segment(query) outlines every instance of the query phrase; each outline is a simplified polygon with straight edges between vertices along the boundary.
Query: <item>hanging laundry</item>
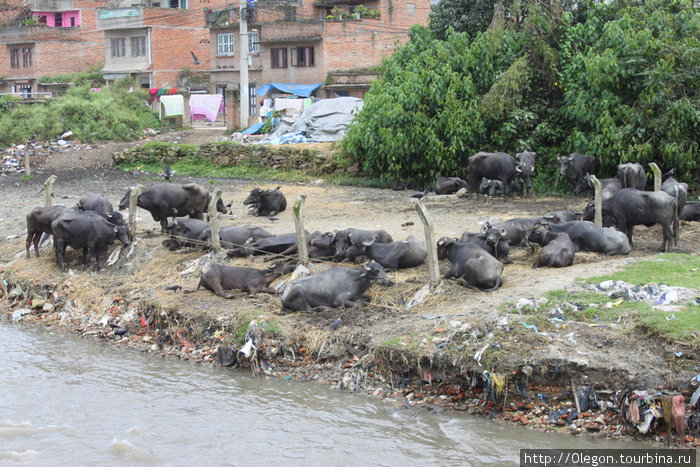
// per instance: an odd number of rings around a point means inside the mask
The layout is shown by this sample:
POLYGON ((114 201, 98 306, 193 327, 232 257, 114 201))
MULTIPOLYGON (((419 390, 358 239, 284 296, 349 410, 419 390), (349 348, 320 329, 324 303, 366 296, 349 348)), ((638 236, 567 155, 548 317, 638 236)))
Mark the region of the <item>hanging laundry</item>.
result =
POLYGON ((201 115, 213 122, 215 122, 222 102, 222 94, 191 94, 189 100, 190 115, 195 121, 197 115, 201 115))
POLYGON ((160 118, 166 117, 179 116, 185 116, 184 101, 184 97, 181 95, 165 95, 160 98, 160 118))

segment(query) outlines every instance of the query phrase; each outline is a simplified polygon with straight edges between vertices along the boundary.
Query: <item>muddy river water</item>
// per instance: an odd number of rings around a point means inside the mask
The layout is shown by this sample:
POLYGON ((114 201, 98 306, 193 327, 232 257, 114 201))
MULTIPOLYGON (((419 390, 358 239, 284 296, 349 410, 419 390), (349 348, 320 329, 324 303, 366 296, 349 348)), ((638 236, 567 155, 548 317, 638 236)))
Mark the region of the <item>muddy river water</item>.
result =
POLYGON ((7 322, 2 317, 0 329, 0 465, 247 465, 361 466, 442 465, 476 466, 487 465, 518 465, 518 448, 633 448, 631 443, 549 434, 497 424, 483 418, 459 413, 429 411, 422 407, 400 407, 396 402, 378 401, 366 396, 333 391, 324 385, 258 377, 232 369, 152 356, 77 337, 64 331, 7 322))

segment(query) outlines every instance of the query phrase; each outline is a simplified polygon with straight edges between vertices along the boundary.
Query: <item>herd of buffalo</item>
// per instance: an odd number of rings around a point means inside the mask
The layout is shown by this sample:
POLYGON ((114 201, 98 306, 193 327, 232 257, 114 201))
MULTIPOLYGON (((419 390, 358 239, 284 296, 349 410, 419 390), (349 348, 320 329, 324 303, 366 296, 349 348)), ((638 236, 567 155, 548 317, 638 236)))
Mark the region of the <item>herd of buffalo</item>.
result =
MULTIPOLYGON (((504 265, 510 263, 510 247, 541 245, 533 267, 563 267, 572 265, 576 251, 589 251, 621 256, 630 252, 634 226, 660 224, 663 231, 662 250, 666 251, 678 242, 680 219, 700 221, 700 201, 687 201, 688 185, 674 180, 672 171, 665 174, 661 191, 646 191, 647 178, 642 165, 635 163, 619 164, 616 177, 600 179, 603 188, 602 214, 603 228, 593 223, 594 213, 593 203, 589 203, 581 212, 557 211, 540 217, 511 219, 496 223, 484 222, 480 232, 464 232, 460 238, 442 237, 437 242, 437 259, 449 259, 450 267, 445 276, 462 285, 487 290, 498 288, 503 282, 504 265)), ((363 267, 334 266, 320 273, 296 279, 286 286, 280 300, 285 310, 312 310, 321 307, 354 307, 372 283, 393 285, 386 271, 414 267, 423 263, 428 255, 424 242, 413 237, 397 241, 386 231, 347 228, 339 231, 306 233, 308 255, 311 260, 362 263, 363 267)), ((89 254, 100 270, 100 254, 116 241, 129 245, 132 239, 125 219, 104 196, 90 193, 81 198, 75 207, 49 206, 35 208, 27 216, 26 254, 29 259, 31 244, 39 257, 39 242, 44 234, 52 235, 57 263, 61 270, 65 270, 64 254, 67 246, 83 251, 83 262, 87 268, 89 254)), ((201 275, 199 285, 223 297, 229 298, 228 290, 239 289, 254 294, 260 292, 275 293, 269 286, 274 279, 293 271, 298 251, 296 233, 276 235, 259 226, 222 226, 219 230, 220 243, 230 257, 248 257, 261 254, 271 254, 283 259, 264 270, 213 264, 201 275)), ((157 183, 136 196, 136 205, 150 212, 167 236, 163 243, 170 250, 185 248, 206 250, 212 248, 211 225, 203 219, 213 196, 199 184, 157 183)), ((505 202, 511 193, 520 192, 523 197, 531 189, 535 170, 535 152, 525 152, 515 155, 480 152, 469 158, 470 181, 455 177, 438 177, 434 189, 435 194, 453 194, 463 189, 486 196, 502 195, 505 202)), ((592 191, 591 175, 596 173, 594 156, 575 153, 559 158, 560 173, 571 182, 574 195, 592 191)), ((279 187, 274 190, 253 189, 244 202, 252 215, 270 217, 286 209, 287 202, 279 187)), ((215 209, 223 214, 230 208, 218 198, 215 209)), ((118 206, 121 211, 129 205, 130 195, 128 191, 118 206)))

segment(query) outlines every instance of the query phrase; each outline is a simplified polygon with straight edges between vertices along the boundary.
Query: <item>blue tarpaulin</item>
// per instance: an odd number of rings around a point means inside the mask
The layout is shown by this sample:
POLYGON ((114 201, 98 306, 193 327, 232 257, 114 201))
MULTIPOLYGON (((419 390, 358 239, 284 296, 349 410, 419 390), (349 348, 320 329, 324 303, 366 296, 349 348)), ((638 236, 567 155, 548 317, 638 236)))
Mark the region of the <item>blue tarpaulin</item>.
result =
POLYGON ((278 89, 280 91, 302 97, 310 97, 313 91, 323 84, 320 82, 316 84, 296 84, 276 83, 266 84, 257 88, 257 95, 262 96, 266 94, 274 88, 278 89))

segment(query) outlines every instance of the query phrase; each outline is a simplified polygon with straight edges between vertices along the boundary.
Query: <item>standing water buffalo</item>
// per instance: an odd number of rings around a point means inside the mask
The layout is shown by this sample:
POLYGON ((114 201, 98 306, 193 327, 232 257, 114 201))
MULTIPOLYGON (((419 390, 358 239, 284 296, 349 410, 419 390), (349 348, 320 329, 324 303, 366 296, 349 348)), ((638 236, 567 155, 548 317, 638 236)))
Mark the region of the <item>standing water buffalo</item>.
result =
POLYGON ((637 163, 619 163, 616 177, 621 181, 622 188, 633 188, 644 191, 646 186, 646 174, 641 164, 637 163))
POLYGON ((532 267, 566 267, 573 264, 575 247, 568 235, 563 232, 552 232, 549 228, 549 224, 539 223, 533 227, 528 236, 529 241, 540 245, 543 247, 539 252, 532 267))
POLYGON ((100 270, 99 254, 117 239, 127 246, 131 243, 127 225, 117 225, 110 222, 99 214, 92 212, 83 213, 70 210, 66 210, 52 222, 52 229, 54 233, 54 243, 57 262, 60 269, 65 271, 64 256, 66 247, 70 246, 75 249, 82 249, 83 255, 83 262, 87 268, 87 258, 88 252, 95 260, 96 269, 100 270))
POLYGON ((458 177, 438 177, 435 184, 435 194, 440 195, 454 194, 462 188, 468 189, 469 187, 468 182, 458 177))
MULTIPOLYGON (((188 216, 195 219, 203 219, 203 213, 207 212, 211 194, 201 186, 195 183, 181 185, 169 183, 160 183, 146 189, 137 197, 137 206, 150 212, 154 220, 160 222, 162 231, 166 230, 168 217, 177 217, 188 216)), ((122 210, 128 207, 131 190, 129 190, 120 202, 118 209, 122 210)), ((216 206, 218 212, 226 213, 227 209, 220 198, 216 206)))
POLYGON ((42 234, 53 235, 52 222, 67 209, 65 206, 55 205, 56 206, 35 207, 26 217, 27 227, 26 250, 27 259, 31 259, 30 250, 30 246, 33 242, 36 255, 38 257, 40 256, 39 249, 39 244, 42 234))
POLYGON ((224 298, 231 298, 231 296, 224 291, 235 289, 246 291, 252 295, 262 292, 274 294, 274 290, 269 288, 269 284, 277 278, 294 270, 294 266, 281 263, 277 263, 264 270, 247 267, 233 267, 221 265, 214 263, 201 275, 197 289, 203 287, 224 298))
POLYGON ((594 156, 577 153, 572 153, 568 156, 557 156, 560 166, 559 174, 566 177, 569 181, 571 185, 575 187, 578 182, 587 174, 594 174, 595 172, 596 161, 594 156))
POLYGON ((244 205, 248 205, 249 213, 255 216, 273 216, 285 210, 287 205, 286 199, 280 190, 280 186, 273 190, 262 190, 258 188, 254 188, 243 202, 244 205))
POLYGON ((438 259, 449 258, 451 265, 444 278, 455 278, 460 285, 467 286, 474 286, 483 290, 495 290, 503 283, 502 276, 504 265, 483 249, 477 245, 469 242, 463 243, 447 237, 442 237, 438 242, 437 247, 438 259))
MULTIPOLYGON (((599 179, 602 190, 602 199, 607 199, 622 188, 622 182, 617 178, 607 178, 603 179, 599 179)), ((586 174, 575 188, 572 194, 577 195, 583 193, 587 193, 594 194, 595 188, 592 180, 591 179, 591 175, 586 174)))
POLYGON ((668 177, 663 183, 661 187, 661 190, 676 198, 677 202, 677 206, 679 218, 687 202, 688 184, 683 182, 679 182, 672 177, 668 177))
POLYGON ((360 268, 353 268, 338 266, 316 274, 298 279, 288 286, 281 297, 283 308, 290 310, 309 311, 322 307, 340 307, 351 308, 356 306, 358 301, 373 283, 388 286, 394 285, 381 265, 373 260, 360 268))
MULTIPOLYGON (((532 178, 537 175, 536 166, 535 166, 537 154, 534 152, 526 151, 522 151, 524 152, 516 153, 515 158, 516 161, 523 166, 527 166, 531 167, 532 178)), ((523 191, 523 195, 527 194, 525 188, 529 188, 524 186, 523 191)))
MULTIPOLYGON (((646 192, 631 188, 624 188, 602 203, 602 211, 603 225, 615 227, 626 233, 630 246, 634 245, 632 239, 634 225, 642 225, 651 226, 658 223, 662 226, 663 232, 662 251, 668 251, 673 243, 677 241, 678 228, 677 201, 674 197, 662 191, 654 192, 646 192)), ((585 209, 583 215, 583 220, 592 220, 595 214, 594 206, 590 203, 585 209)))
POLYGON ((499 180, 503 183, 504 191, 504 202, 507 198, 511 191, 511 183, 515 178, 520 178, 524 185, 524 190, 530 190, 532 186, 532 174, 533 166, 517 163, 513 157, 508 154, 502 152, 496 153, 490 153, 480 152, 468 158, 470 174, 470 183, 471 191, 475 193, 478 199, 479 193, 479 188, 482 178, 495 179, 499 180))

